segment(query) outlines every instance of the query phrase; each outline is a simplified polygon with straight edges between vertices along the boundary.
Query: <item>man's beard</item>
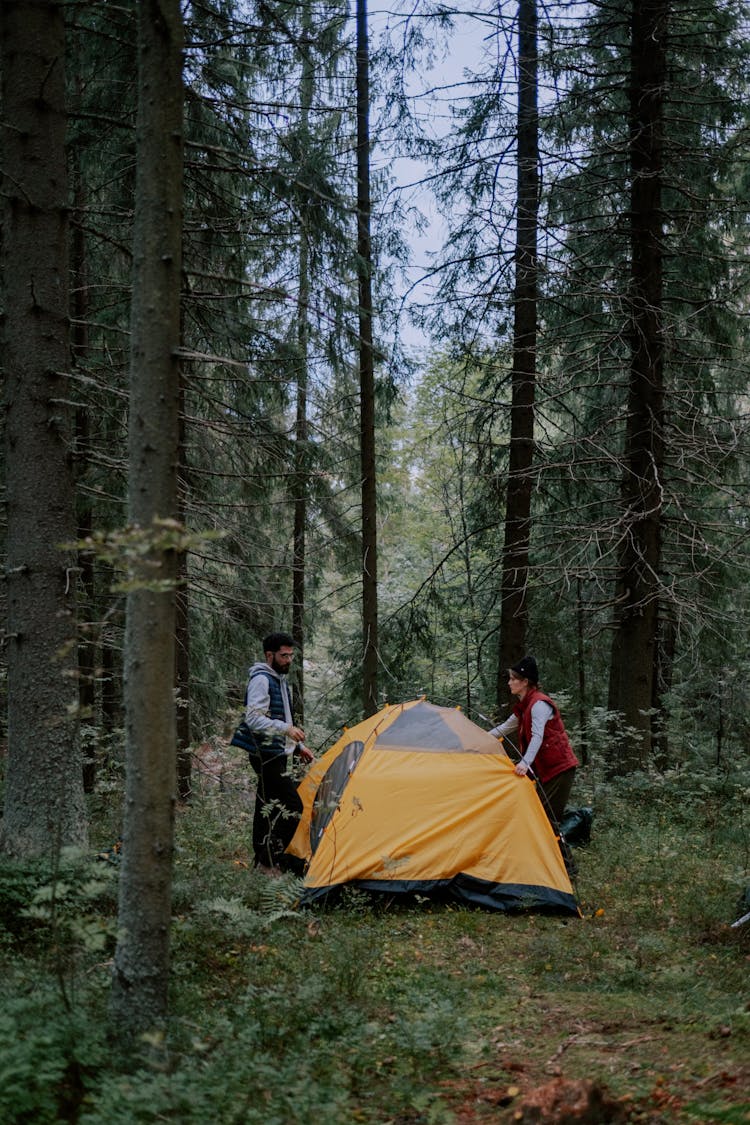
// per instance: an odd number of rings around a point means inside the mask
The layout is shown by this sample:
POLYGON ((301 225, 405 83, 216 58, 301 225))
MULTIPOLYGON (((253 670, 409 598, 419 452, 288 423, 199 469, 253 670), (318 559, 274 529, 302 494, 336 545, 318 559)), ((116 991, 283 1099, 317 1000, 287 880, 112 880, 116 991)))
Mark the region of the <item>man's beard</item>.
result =
POLYGON ((290 667, 288 663, 284 663, 282 664, 277 662, 275 655, 273 655, 271 667, 275 671, 280 675, 288 675, 289 669, 290 667))

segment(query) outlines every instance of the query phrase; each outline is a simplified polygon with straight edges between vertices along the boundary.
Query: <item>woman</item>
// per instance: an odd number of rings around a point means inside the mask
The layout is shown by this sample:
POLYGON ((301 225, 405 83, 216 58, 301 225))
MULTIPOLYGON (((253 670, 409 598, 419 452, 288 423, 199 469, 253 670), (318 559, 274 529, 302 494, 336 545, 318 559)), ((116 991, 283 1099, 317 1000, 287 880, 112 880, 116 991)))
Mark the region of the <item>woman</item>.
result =
POLYGON ((543 793, 543 804, 554 829, 558 831, 572 787, 578 762, 573 751, 558 709, 552 700, 540 689, 537 663, 533 656, 526 656, 509 670, 509 690, 517 701, 509 718, 490 732, 497 738, 518 731, 522 757, 515 767, 515 773, 523 777, 533 768, 533 773, 543 793))

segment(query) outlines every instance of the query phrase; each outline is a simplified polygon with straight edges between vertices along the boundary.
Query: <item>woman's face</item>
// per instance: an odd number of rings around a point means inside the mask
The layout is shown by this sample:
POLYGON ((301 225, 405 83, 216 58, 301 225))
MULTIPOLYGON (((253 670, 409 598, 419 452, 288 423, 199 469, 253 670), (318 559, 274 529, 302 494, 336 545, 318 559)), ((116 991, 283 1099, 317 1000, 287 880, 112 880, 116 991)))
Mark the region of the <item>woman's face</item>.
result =
POLYGON ((510 691, 512 695, 517 697, 521 700, 524 698, 529 688, 529 680, 519 677, 514 673, 510 671, 508 682, 510 691))

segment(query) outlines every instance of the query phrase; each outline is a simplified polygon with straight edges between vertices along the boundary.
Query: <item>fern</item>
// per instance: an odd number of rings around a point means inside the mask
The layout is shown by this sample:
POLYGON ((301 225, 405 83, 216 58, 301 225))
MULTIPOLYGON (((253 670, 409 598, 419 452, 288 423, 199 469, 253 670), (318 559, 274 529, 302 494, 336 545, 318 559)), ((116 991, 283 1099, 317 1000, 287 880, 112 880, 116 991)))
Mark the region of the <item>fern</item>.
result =
POLYGON ((259 892, 258 909, 253 909, 239 899, 219 897, 204 904, 204 909, 220 914, 241 933, 251 932, 260 925, 266 927, 283 918, 290 918, 300 922, 299 905, 302 881, 289 873, 279 878, 264 880, 259 892))
POLYGON ((236 898, 228 899, 221 896, 204 904, 205 909, 221 914, 236 925, 241 925, 248 922, 257 920, 257 914, 240 900, 236 898))
POLYGON ((289 918, 299 921, 303 920, 299 907, 302 885, 302 880, 290 874, 286 874, 277 879, 266 880, 261 890, 259 900, 260 913, 263 917, 263 924, 266 928, 280 919, 289 918))

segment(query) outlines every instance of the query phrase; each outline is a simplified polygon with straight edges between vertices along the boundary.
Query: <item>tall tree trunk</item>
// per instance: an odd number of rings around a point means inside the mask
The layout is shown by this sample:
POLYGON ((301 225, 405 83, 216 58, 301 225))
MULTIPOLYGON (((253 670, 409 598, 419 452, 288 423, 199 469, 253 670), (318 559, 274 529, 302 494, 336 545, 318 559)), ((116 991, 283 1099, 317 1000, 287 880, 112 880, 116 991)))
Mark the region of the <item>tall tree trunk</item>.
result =
POLYGON ((377 578, 377 510, 372 280, 369 110, 369 56, 367 6, 366 0, 357 0, 356 9, 357 41, 356 60, 357 116, 357 202, 359 301, 360 434, 362 492, 363 672, 363 710, 366 717, 378 711, 378 601, 377 578))
MULTIPOLYGON (((304 667, 306 560, 306 534, 308 514, 308 481, 309 463, 307 401, 308 389, 310 275, 307 212, 307 207, 303 204, 300 210, 301 218, 299 235, 298 268, 297 351, 297 393, 293 483, 294 495, 292 621, 292 635, 300 657, 295 673, 296 684, 295 707, 297 723, 304 726, 304 667)), ((302 15, 302 38, 304 42, 300 91, 301 116, 300 133, 304 144, 309 136, 309 118, 314 92, 314 72, 311 52, 312 32, 312 13, 310 0, 305 0, 302 15)))
MULTIPOLYGON (((101 715, 101 726, 103 731, 110 732, 122 728, 124 723, 123 712, 121 657, 122 647, 122 624, 124 615, 120 603, 111 604, 100 627, 99 637, 101 664, 100 701, 101 715)), ((102 560, 99 564, 100 582, 103 589, 111 589, 115 581, 114 569, 110 561, 102 560)))
POLYGON ((0 64, 2 71, 2 197, 3 363, 5 386, 5 453, 7 520, 8 761, 5 777, 5 811, 2 824, 3 848, 20 855, 47 855, 64 845, 85 845, 87 834, 77 720, 76 558, 69 546, 76 536, 72 463, 72 423, 67 382, 70 360, 68 300, 68 185, 65 144, 65 35, 63 5, 52 0, 5 0, 0 7, 0 64))
POLYGON ((178 586, 175 608, 175 672, 177 783, 177 791, 180 801, 188 802, 192 794, 192 782, 190 668, 189 589, 186 555, 182 555, 180 559, 178 586))
POLYGON ((115 952, 111 1012, 118 1028, 132 1035, 159 1024, 166 1017, 167 1005, 176 768, 176 735, 174 697, 175 639, 175 591, 179 553, 164 541, 177 524, 177 488, 181 255, 183 100, 181 75, 182 27, 179 0, 141 0, 138 33, 139 81, 129 417, 129 521, 144 537, 149 549, 143 562, 134 564, 134 579, 127 597, 125 652, 126 792, 118 923, 120 935, 115 952))
POLYGON ((651 729, 651 756, 659 769, 667 769, 669 765, 669 710, 667 702, 671 688, 675 662, 675 651, 677 643, 677 625, 665 602, 660 597, 659 606, 659 618, 657 622, 657 660, 653 672, 653 698, 651 702, 653 713, 653 721, 651 729))
MULTIPOLYGON (((89 550, 80 550, 78 556, 79 580, 78 617, 78 682, 80 715, 82 719, 81 744, 84 789, 87 794, 93 792, 96 780, 97 753, 96 704, 96 663, 97 647, 94 617, 95 593, 95 555, 89 550)), ((85 239, 83 225, 84 191, 77 160, 73 173, 74 220, 71 235, 71 276, 72 286, 71 367, 73 371, 85 362, 88 350, 88 294, 85 239)), ((90 539, 93 531, 93 509, 91 501, 81 494, 80 483, 86 475, 91 443, 89 406, 84 403, 75 410, 75 438, 76 454, 75 471, 77 498, 77 530, 79 541, 90 539)))
POLYGON ((297 348, 298 354, 296 420, 293 483, 294 490, 293 511, 292 636, 298 652, 299 661, 295 673, 295 703, 296 719, 301 726, 304 722, 304 664, 307 504, 307 475, 309 466, 308 445, 307 395, 309 334, 308 330, 309 270, 307 233, 304 228, 300 233, 299 263, 299 309, 297 327, 297 348))
POLYGON ((577 631, 577 654, 578 672, 579 740, 577 751, 582 765, 588 764, 589 756, 586 699, 585 648, 584 638, 585 608, 582 597, 581 580, 579 576, 577 583, 576 617, 577 631))
POLYGON ((652 733, 652 754, 655 762, 660 769, 668 769, 670 762, 670 751, 668 727, 669 717, 667 701, 672 685, 677 636, 677 626, 673 615, 665 605, 664 600, 660 598, 657 628, 657 653, 653 687, 654 693, 652 703, 655 719, 655 723, 652 733))
POLYGON ((625 728, 635 735, 623 737, 621 758, 614 769, 625 772, 643 767, 651 756, 654 688, 657 669, 662 518, 664 360, 662 326, 663 277, 662 210, 664 100, 667 78, 666 60, 667 0, 634 0, 632 7, 630 117, 631 210, 631 284, 630 303, 631 363, 622 491, 623 511, 617 587, 617 608, 611 661, 609 707, 623 716, 625 728))
POLYGON ((538 264, 537 255, 539 198, 537 19, 536 0, 518 0, 517 221, 515 263, 513 361, 509 465, 503 554, 502 597, 497 694, 498 707, 507 700, 506 672, 509 666, 520 658, 526 646, 528 615, 528 584, 536 367, 538 264))
MULTIPOLYGON (((178 796, 181 801, 189 801, 192 792, 191 717, 190 674, 191 667, 190 652, 189 578, 187 556, 184 552, 179 559, 179 576, 175 607, 175 680, 178 796)), ((185 523, 186 500, 189 490, 187 455, 185 380, 180 372, 179 397, 178 448, 179 452, 178 487, 178 518, 181 523, 185 523)), ((183 339, 182 326, 179 339, 183 339)))

